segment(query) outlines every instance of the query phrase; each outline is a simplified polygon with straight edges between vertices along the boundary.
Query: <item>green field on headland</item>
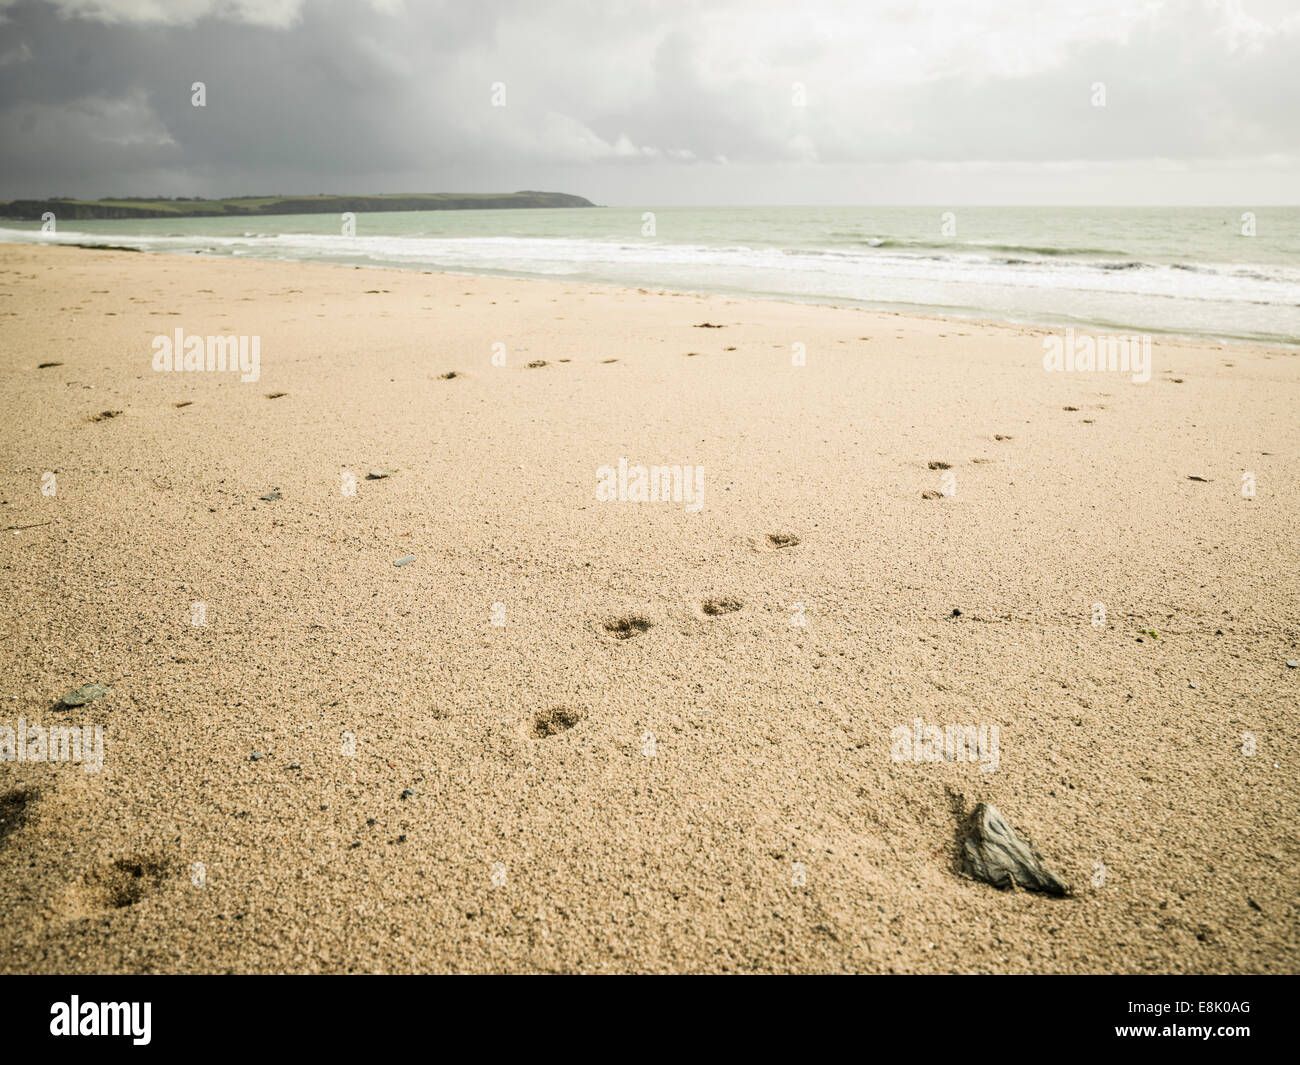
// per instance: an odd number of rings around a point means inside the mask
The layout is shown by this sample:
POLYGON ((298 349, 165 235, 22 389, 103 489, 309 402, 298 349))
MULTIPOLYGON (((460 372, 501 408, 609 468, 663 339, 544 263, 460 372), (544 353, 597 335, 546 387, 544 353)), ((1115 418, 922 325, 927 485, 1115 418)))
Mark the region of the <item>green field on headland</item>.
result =
POLYGON ((219 199, 184 198, 168 199, 107 198, 94 201, 69 198, 0 201, 0 217, 15 220, 40 220, 48 211, 60 220, 273 215, 356 212, 596 207, 583 197, 563 193, 521 191, 508 194, 417 194, 266 196, 219 199))

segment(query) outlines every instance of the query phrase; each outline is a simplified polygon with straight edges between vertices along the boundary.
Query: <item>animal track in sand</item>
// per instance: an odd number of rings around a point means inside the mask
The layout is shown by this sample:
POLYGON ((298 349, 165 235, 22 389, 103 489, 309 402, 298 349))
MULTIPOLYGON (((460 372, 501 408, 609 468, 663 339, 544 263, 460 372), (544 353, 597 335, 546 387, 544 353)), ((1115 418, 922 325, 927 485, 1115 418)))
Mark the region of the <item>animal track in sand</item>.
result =
POLYGON ((32 790, 20 788, 0 795, 0 849, 3 848, 8 837, 22 828, 31 815, 31 808, 38 794, 32 790))
POLYGON ((119 859, 91 871, 84 880, 80 894, 83 902, 94 909, 120 909, 132 906, 158 890, 171 871, 170 864, 153 856, 132 856, 119 859))
POLYGON ((603 624, 603 630, 617 640, 625 640, 633 638, 646 632, 651 626, 651 622, 642 617, 634 615, 607 619, 603 624))
POLYGON ((921 493, 921 498, 929 500, 942 498, 942 492, 935 490, 926 490, 921 493))
POLYGON ((582 720, 582 713, 564 707, 554 707, 537 712, 534 716, 530 730, 534 739, 546 739, 573 728, 582 720))
POLYGON ((124 412, 120 410, 106 410, 91 416, 87 421, 94 422, 99 422, 121 416, 124 412))
POLYGON ((796 546, 800 543, 800 539, 792 534, 782 533, 769 533, 767 536, 767 541, 770 547, 774 549, 783 549, 796 546))
POLYGON ((727 597, 706 599, 701 605, 701 609, 705 615, 714 617, 738 611, 742 608, 742 603, 738 599, 727 597))
POLYGON ((951 469, 951 464, 943 461, 933 460, 928 463, 928 468, 931 470, 946 470, 951 469))

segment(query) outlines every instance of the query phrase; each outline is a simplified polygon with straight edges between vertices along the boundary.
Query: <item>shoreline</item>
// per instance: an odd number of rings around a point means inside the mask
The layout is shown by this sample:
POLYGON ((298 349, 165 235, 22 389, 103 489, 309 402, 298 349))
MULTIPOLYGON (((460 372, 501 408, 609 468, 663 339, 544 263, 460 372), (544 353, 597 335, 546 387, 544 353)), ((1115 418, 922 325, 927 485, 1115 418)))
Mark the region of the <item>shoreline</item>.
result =
POLYGON ((475 278, 559 285, 576 284, 629 292, 648 292, 660 295, 694 298, 720 298, 856 311, 921 320, 933 320, 988 328, 999 327, 1011 330, 1032 329, 1045 336, 1069 329, 1090 334, 1145 335, 1169 341, 1230 346, 1235 350, 1265 350, 1283 354, 1300 354, 1300 337, 1292 341, 1259 339, 1179 332, 1157 328, 1141 329, 1124 325, 1060 318, 1053 321, 972 316, 937 309, 891 309, 902 304, 873 304, 862 301, 828 301, 814 297, 803 298, 791 294, 771 295, 725 289, 680 289, 592 280, 489 271, 427 270, 416 267, 405 268, 389 264, 333 263, 291 258, 245 258, 190 252, 163 252, 112 244, 16 242, 0 240, 0 246, 66 247, 87 251, 103 251, 170 258, 191 256, 210 260, 273 263, 343 269, 389 271, 394 273, 461 278, 475 278))

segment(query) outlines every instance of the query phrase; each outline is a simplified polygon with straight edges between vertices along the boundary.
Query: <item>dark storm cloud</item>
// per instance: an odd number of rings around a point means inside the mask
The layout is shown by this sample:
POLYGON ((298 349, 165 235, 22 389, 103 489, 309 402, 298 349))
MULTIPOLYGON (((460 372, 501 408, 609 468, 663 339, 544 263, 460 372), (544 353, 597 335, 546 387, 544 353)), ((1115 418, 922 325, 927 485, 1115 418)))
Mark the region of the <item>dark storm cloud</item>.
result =
POLYGON ((1172 2, 1140 5, 1100 0, 1059 12, 1031 0, 933 5, 602 3, 223 3, 218 0, 0 0, 0 196, 475 190, 553 187, 595 196, 685 198, 719 167, 744 167, 751 181, 784 168, 996 164, 1209 159, 1229 168, 1258 157, 1292 168, 1300 149, 1294 102, 1300 92, 1300 21, 1281 4, 1172 2), (207 107, 190 106, 194 81, 207 84, 207 107), (490 105, 495 82, 505 83, 506 107, 490 105), (1091 106, 1095 82, 1105 82, 1106 107, 1091 106))

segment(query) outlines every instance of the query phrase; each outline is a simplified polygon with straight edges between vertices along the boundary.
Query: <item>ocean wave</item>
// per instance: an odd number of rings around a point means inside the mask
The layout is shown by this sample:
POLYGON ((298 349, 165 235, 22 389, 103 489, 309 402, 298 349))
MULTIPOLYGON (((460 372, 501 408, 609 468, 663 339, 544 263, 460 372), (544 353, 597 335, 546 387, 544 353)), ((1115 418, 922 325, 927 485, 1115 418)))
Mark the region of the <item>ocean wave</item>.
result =
POLYGON ((1012 244, 981 241, 938 241, 879 236, 866 237, 861 234, 832 234, 833 237, 842 238, 844 243, 874 248, 921 249, 947 251, 997 252, 1020 255, 1036 255, 1049 258, 1068 257, 1094 257, 1098 256, 1127 257, 1132 254, 1122 249, 1067 246, 1012 244))
MULTIPOLYGON (((1295 335, 1300 329, 1295 310, 1300 284, 1300 267, 1238 263, 1157 263, 1118 253, 1110 257, 1072 258, 1062 254, 1035 257, 993 249, 1026 248, 1030 245, 912 241, 791 246, 772 243, 630 241, 624 237, 476 235, 472 236, 354 235, 331 233, 129 234, 116 226, 111 243, 136 250, 542 278, 577 278, 595 283, 666 288, 681 291, 722 291, 767 297, 921 309, 976 305, 988 316, 1127 320, 1135 328, 1160 328, 1206 335, 1253 334, 1295 335)), ((0 240, 69 244, 107 237, 103 229, 91 234, 70 230, 46 237, 34 230, 0 230, 0 240)))

